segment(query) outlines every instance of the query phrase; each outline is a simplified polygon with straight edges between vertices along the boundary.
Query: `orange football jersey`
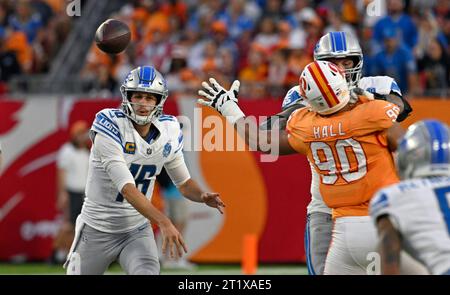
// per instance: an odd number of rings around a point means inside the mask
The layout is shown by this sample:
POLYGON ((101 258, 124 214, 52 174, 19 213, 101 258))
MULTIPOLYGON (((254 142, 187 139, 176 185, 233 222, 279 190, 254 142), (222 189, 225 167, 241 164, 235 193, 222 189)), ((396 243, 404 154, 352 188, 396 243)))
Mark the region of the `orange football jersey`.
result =
POLYGON ((399 110, 397 106, 386 101, 374 100, 358 104, 350 110, 333 114, 329 116, 322 116, 305 108, 295 111, 288 120, 287 129, 290 145, 300 153, 305 154, 320 175, 320 192, 326 205, 332 209, 334 218, 344 216, 367 216, 369 202, 376 191, 383 187, 399 181, 392 156, 387 147, 387 129, 392 126, 398 114, 399 110))

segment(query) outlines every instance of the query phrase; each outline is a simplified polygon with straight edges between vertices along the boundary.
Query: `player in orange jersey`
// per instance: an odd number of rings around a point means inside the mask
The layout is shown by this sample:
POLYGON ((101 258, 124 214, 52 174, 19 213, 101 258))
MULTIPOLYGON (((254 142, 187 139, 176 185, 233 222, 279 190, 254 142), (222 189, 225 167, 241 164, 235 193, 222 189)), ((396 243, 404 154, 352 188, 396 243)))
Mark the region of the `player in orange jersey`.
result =
POLYGON ((297 110, 290 116, 286 130, 260 130, 253 121, 246 120, 244 114, 237 105, 237 97, 240 81, 235 81, 228 92, 211 77, 210 84, 203 82, 204 90, 200 90, 199 94, 208 100, 200 99, 198 103, 215 108, 232 124, 249 145, 261 151, 278 155, 298 153, 305 154, 313 164, 321 179, 320 191, 327 206, 333 209, 334 225, 333 238, 326 261, 325 274, 365 274, 369 272, 377 273, 380 266, 367 270, 371 261, 367 259, 369 254, 376 251, 376 230, 368 215, 368 205, 373 194, 381 187, 398 182, 392 157, 388 148, 389 144, 394 144, 395 140, 389 140, 389 129, 397 118, 400 110, 398 106, 386 101, 372 100, 365 97, 351 98, 349 92, 344 73, 332 63, 324 61, 316 61, 307 65, 300 77, 300 89, 309 107, 297 110))

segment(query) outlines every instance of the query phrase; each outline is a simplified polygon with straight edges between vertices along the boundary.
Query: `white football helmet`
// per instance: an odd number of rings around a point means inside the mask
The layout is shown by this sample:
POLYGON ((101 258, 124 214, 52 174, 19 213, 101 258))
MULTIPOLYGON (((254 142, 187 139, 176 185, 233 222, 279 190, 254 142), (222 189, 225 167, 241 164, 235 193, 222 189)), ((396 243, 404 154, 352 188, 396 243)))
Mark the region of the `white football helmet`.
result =
POLYGON ((308 102, 311 109, 319 114, 326 115, 332 114, 343 108, 350 101, 350 96, 348 87, 344 72, 339 69, 335 64, 325 61, 314 61, 306 66, 299 78, 300 93, 303 98, 308 102))
POLYGON ((122 95, 122 109, 126 116, 139 125, 145 125, 149 123, 154 119, 159 117, 162 113, 164 104, 168 96, 168 90, 166 82, 162 75, 152 66, 142 66, 130 71, 120 88, 120 91, 122 95), (145 92, 154 94, 158 99, 156 107, 146 116, 141 116, 136 114, 133 108, 133 104, 138 104, 130 101, 133 92, 145 92))

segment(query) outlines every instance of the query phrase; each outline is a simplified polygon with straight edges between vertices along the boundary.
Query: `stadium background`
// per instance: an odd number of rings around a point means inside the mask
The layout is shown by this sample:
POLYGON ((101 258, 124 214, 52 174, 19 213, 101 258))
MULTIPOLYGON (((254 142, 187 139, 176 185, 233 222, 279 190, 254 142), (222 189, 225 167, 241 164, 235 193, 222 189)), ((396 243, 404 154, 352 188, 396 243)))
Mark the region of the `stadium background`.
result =
MULTIPOLYGON (((365 57, 364 75, 389 75, 395 78, 414 108, 414 114, 403 123, 404 128, 420 119, 434 117, 450 124, 449 81, 450 1, 405 1, 400 24, 390 22, 392 12, 401 1, 308 1, 304 0, 206 1, 103 1, 22 0, 18 1, 0 1, 0 140, 3 150, 3 166, 0 171, 0 260, 6 262, 46 261, 52 250, 52 241, 61 223, 61 214, 55 209, 56 195, 56 152, 68 138, 68 128, 78 119, 91 123, 95 113, 105 107, 116 107, 120 102, 118 87, 128 71, 139 64, 152 64, 167 77, 170 96, 165 107, 166 114, 193 116, 197 89, 202 81, 211 76, 228 86, 236 77, 241 80, 240 104, 246 114, 267 115, 279 112, 283 94, 295 84, 304 65, 311 61, 314 46, 321 35, 331 30, 351 31, 359 36, 365 57), (115 56, 104 55, 93 44, 93 35, 98 25, 107 18, 116 18, 126 22, 132 30, 132 42, 125 53, 115 56)), ((253 152, 187 151, 186 156, 191 173, 204 187, 220 192, 227 206, 224 217, 195 204, 190 205, 190 219, 185 237, 190 249, 189 257, 192 261, 202 263, 239 263, 242 255, 242 242, 245 234, 258 234, 258 261, 265 263, 304 263, 303 234, 309 193, 310 173, 306 160, 300 156, 289 156, 272 163, 261 162, 258 154, 253 152)), ((196 133, 201 138, 211 129, 196 125, 196 133)), ((203 117, 215 114, 212 110, 202 109, 203 117)), ((163 205, 156 189, 155 201, 162 209, 163 205)))

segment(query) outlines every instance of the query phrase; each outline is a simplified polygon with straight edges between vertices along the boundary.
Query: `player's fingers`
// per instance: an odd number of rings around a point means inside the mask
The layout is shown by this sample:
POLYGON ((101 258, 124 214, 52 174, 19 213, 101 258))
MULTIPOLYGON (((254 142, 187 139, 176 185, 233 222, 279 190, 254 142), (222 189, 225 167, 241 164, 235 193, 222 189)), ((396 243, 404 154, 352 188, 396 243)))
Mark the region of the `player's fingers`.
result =
POLYGON ((212 101, 207 101, 202 99, 198 99, 197 102, 198 104, 206 106, 211 107, 212 101))
POLYGON ((219 204, 218 205, 217 207, 216 207, 221 214, 223 214, 224 213, 223 208, 223 206, 219 204))
POLYGON ((170 258, 173 258, 171 259, 175 258, 175 248, 176 246, 173 240, 174 239, 170 239, 169 244, 170 254, 170 258))
POLYGON ((176 245, 176 250, 177 258, 181 258, 183 255, 183 248, 181 244, 177 238, 175 245, 176 245))
POLYGON ((209 92, 212 94, 217 93, 217 90, 215 90, 206 82, 204 81, 201 83, 202 87, 203 87, 209 92))
POLYGON ((230 88, 230 91, 234 91, 238 92, 240 87, 240 82, 239 80, 235 80, 232 84, 230 88))
POLYGON ((218 193, 208 193, 208 197, 212 199, 214 199, 214 200, 217 204, 221 204, 220 205, 225 207, 225 205, 221 199, 220 198, 220 194, 218 193))
POLYGON ((225 207, 226 207, 223 201, 218 197, 216 197, 216 200, 220 206, 225 207))
POLYGON ((224 88, 213 78, 209 78, 210 84, 211 82, 211 87, 217 91, 215 92, 219 92, 219 89, 222 88, 224 88))
POLYGON ((167 249, 167 238, 164 237, 162 247, 162 251, 163 255, 166 255, 167 249))
POLYGON ((187 247, 184 240, 182 236, 180 234, 179 239, 179 241, 182 248, 183 251, 184 249, 184 253, 187 253, 187 247))
POLYGON ((214 98, 213 96, 209 94, 202 90, 199 90, 198 93, 198 95, 202 96, 209 99, 209 100, 213 100, 214 98))

